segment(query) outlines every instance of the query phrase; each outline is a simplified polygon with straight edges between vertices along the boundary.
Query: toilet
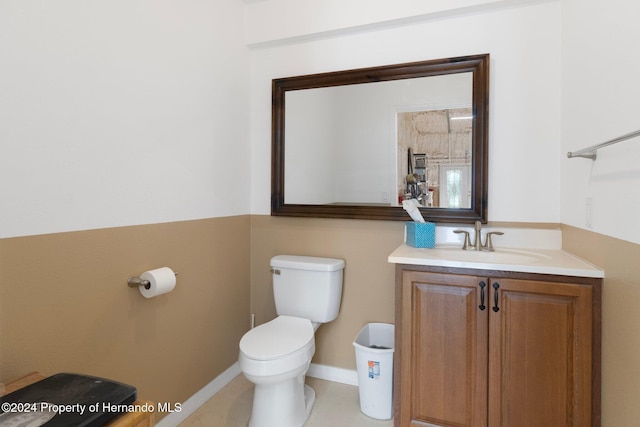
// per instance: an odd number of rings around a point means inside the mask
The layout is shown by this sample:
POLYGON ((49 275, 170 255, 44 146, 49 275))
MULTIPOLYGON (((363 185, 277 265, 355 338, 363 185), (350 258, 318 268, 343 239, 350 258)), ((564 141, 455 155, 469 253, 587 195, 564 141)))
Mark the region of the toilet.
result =
POLYGON ((252 412, 248 427, 301 427, 309 416, 315 400, 315 391, 305 383, 305 376, 315 351, 314 333, 320 325, 337 319, 342 293, 344 261, 339 259, 285 255, 272 257, 270 261, 277 318, 252 329, 243 336, 239 345, 239 366, 246 378, 255 384, 252 412))

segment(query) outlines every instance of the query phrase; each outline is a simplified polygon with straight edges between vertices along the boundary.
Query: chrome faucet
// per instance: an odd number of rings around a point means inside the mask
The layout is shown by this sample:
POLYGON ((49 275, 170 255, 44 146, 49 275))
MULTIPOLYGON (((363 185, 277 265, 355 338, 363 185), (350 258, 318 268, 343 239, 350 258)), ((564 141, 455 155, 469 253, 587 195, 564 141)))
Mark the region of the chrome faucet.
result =
POLYGON ((463 245, 462 250, 469 250, 471 245, 470 246, 470 241, 469 232, 464 230, 457 229, 457 230, 452 231, 457 234, 464 234, 464 241, 463 245))
POLYGON ((476 221, 475 224, 475 232, 473 248, 476 250, 481 250, 482 246, 481 237, 481 229, 482 225, 480 221, 476 221))
POLYGON ((504 233, 499 231, 495 231, 486 233, 485 241, 486 242, 482 243, 481 232, 481 222, 476 220, 474 229, 475 228, 474 242, 475 243, 471 244, 469 232, 465 230, 454 230, 453 232, 457 234, 464 233, 464 241, 462 249, 465 250, 488 251, 493 251, 495 250, 492 243, 492 235, 503 235, 504 233))
POLYGON ((493 252, 495 250, 492 244, 492 241, 491 236, 494 235, 503 235, 504 233, 500 231, 493 231, 495 232, 490 232, 486 233, 485 239, 485 243, 481 246, 481 250, 493 252))

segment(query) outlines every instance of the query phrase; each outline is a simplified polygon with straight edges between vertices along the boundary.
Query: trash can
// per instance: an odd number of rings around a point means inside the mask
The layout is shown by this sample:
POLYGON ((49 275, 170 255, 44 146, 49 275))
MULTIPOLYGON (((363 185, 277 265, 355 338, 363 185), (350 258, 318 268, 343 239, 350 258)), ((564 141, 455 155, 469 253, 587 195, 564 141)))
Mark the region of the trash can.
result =
POLYGON ((359 333, 354 342, 359 391, 360 409, 366 415, 372 418, 386 420, 393 418, 393 363, 394 341, 394 325, 383 323, 368 323, 359 333))

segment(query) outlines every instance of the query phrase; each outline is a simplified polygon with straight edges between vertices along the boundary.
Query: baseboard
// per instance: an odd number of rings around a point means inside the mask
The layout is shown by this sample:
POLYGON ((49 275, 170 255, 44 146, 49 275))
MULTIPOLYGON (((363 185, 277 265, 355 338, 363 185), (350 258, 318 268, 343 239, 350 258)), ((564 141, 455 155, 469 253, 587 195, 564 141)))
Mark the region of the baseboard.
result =
POLYGON ((197 410, 201 406, 217 393, 237 376, 242 373, 237 362, 193 395, 182 404, 180 412, 174 412, 169 414, 157 423, 155 427, 174 427, 178 425, 197 410))
POLYGON ((306 376, 308 376, 319 379, 336 382, 349 385, 357 386, 358 384, 357 370, 350 370, 327 365, 311 364, 306 376))
MULTIPOLYGON (((237 362, 193 395, 182 404, 180 412, 174 412, 169 414, 157 423, 155 427, 174 427, 182 422, 217 393, 242 372, 241 371, 237 362)), ((315 378, 354 386, 358 386, 357 371, 351 370, 325 365, 311 364, 307 373, 307 376, 315 378)))

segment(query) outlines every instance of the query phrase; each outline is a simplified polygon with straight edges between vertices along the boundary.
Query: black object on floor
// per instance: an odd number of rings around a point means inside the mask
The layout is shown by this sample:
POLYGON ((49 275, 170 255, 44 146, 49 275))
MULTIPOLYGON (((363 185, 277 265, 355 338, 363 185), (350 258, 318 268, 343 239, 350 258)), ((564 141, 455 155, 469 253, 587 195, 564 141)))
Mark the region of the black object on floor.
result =
POLYGON ((101 426, 122 413, 127 412, 131 404, 135 403, 137 393, 135 387, 102 378, 68 373, 59 373, 32 384, 0 398, 1 405, 0 420, 0 427, 11 426, 24 426, 35 427, 39 426, 52 427, 96 427, 101 426))

